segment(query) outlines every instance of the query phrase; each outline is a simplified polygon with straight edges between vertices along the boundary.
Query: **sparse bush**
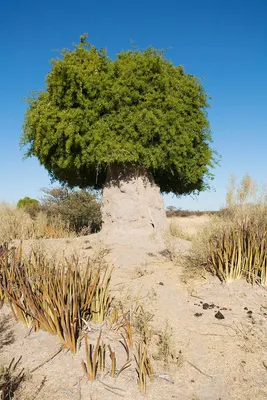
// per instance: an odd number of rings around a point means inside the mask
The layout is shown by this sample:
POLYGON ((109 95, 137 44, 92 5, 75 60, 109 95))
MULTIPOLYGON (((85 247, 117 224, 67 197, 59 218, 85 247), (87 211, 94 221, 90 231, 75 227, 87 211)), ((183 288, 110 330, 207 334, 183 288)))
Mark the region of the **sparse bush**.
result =
POLYGON ((45 196, 41 199, 42 209, 48 216, 50 219, 59 216, 69 226, 70 230, 75 231, 76 234, 86 234, 99 231, 101 227, 101 220, 100 205, 97 199, 97 195, 91 191, 83 190, 71 190, 65 187, 59 187, 52 189, 44 189, 45 196))

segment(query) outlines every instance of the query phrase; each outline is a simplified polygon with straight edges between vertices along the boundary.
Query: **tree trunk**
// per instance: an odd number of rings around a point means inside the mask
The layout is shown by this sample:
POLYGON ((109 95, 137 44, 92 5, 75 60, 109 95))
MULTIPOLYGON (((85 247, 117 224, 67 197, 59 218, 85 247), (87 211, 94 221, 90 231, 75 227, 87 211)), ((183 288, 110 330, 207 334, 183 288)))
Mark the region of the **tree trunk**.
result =
POLYGON ((146 234, 160 233, 166 230, 168 225, 162 196, 161 196, 159 187, 156 185, 152 176, 147 170, 127 165, 125 166, 112 165, 108 170, 106 182, 103 188, 101 209, 103 224, 103 232, 110 234, 123 234, 127 235, 135 233, 146 234))

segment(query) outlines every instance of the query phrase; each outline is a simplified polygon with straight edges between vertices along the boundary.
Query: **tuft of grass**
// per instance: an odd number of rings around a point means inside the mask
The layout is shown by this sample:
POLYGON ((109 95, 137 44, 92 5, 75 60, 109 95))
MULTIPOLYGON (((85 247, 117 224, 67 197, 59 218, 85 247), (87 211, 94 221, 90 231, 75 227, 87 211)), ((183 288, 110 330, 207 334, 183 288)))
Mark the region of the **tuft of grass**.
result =
POLYGON ((192 240, 192 236, 190 235, 186 232, 173 220, 172 219, 169 223, 169 232, 171 237, 178 238, 185 240, 190 241, 192 240))
POLYGON ((156 355, 156 359, 161 360, 163 360, 164 364, 164 365, 168 365, 171 358, 173 358, 172 339, 172 333, 171 328, 168 322, 166 321, 164 329, 162 331, 159 336, 158 349, 158 354, 156 355))

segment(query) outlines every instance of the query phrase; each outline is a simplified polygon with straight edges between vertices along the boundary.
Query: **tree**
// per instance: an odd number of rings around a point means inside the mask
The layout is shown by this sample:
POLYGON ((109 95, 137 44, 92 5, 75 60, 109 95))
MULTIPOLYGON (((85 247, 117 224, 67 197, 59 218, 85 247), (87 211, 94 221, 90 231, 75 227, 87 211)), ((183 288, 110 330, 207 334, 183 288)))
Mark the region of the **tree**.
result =
MULTIPOLYGON (((72 50, 62 50, 62 57, 52 61, 52 68, 46 79, 46 90, 35 93, 27 99, 29 107, 26 112, 21 143, 27 147, 25 157, 36 156, 49 173, 51 178, 71 187, 78 186, 82 188, 90 187, 95 189, 120 187, 122 183, 141 180, 147 188, 146 182, 159 187, 161 192, 171 192, 177 195, 197 193, 208 188, 207 179, 212 178, 209 168, 216 163, 210 144, 212 140, 207 117, 208 97, 198 79, 192 75, 185 73, 183 67, 175 65, 166 59, 164 52, 150 47, 143 51, 137 50, 121 51, 113 61, 108 57, 105 50, 99 50, 89 44, 83 34, 80 43, 72 50)), ((163 204, 158 203, 157 208, 161 208, 163 204)), ((152 226, 156 224, 150 218, 152 226)))
POLYGON ((40 204, 38 200, 26 196, 18 201, 17 204, 17 208, 23 208, 33 219, 40 210, 40 204))

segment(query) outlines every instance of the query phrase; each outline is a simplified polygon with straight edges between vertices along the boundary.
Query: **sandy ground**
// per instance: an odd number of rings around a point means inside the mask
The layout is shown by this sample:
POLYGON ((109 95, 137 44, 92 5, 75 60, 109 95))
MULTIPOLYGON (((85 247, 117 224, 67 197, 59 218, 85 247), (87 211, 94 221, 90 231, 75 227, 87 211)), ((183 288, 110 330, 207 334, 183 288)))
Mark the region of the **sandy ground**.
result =
MULTIPOLYGON (((41 245, 52 256, 75 253, 83 260, 92 255, 105 249, 107 261, 116 265, 112 277, 111 288, 117 302, 119 299, 126 308, 140 303, 150 316, 154 337, 151 352, 156 359, 158 339, 167 322, 171 333, 170 343, 172 348, 173 359, 166 365, 160 360, 154 360, 155 379, 147 388, 145 398, 153 400, 165 399, 190 400, 260 400, 267 399, 267 292, 265 288, 253 287, 242 280, 226 285, 222 284, 215 278, 201 273, 192 281, 186 283, 181 279, 184 267, 181 256, 190 250, 190 242, 176 238, 177 252, 181 255, 180 262, 170 262, 154 238, 141 238, 131 237, 121 245, 110 245, 108 250, 98 235, 79 238, 48 240, 42 241, 41 245), (219 310, 224 319, 215 318, 219 310)), ((48 400, 75 399, 87 400, 144 399, 138 390, 134 363, 116 379, 104 375, 92 383, 87 382, 81 367, 81 360, 84 356, 83 344, 75 356, 63 351, 48 361, 60 348, 59 339, 44 332, 31 332, 21 324, 14 321, 6 305, 0 311, 0 364, 6 364, 14 357, 22 357, 21 366, 32 372, 15 398, 22 400, 44 399, 48 400)), ((189 229, 191 234, 196 234, 200 226, 209 221, 205 216, 204 217, 178 218, 177 223, 181 223, 184 229, 189 229)), ((106 329, 105 336, 114 346, 114 333, 106 329)), ((25 251, 32 246, 32 241, 25 245, 25 251)), ((123 354, 120 355, 119 364, 123 364, 123 354)))

